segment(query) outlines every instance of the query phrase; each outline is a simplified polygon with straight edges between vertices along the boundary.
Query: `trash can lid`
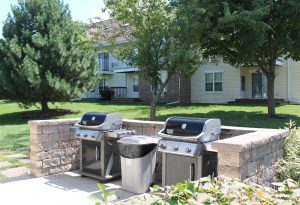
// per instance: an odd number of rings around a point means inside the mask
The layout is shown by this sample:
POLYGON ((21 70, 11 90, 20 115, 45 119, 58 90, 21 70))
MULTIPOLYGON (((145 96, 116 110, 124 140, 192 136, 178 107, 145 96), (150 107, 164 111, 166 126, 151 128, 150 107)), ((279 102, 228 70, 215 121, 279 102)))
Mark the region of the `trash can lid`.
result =
POLYGON ((122 144, 139 145, 156 144, 158 144, 159 138, 155 137, 151 137, 143 135, 132 135, 134 136, 130 136, 122 138, 119 141, 118 139, 118 143, 122 144))

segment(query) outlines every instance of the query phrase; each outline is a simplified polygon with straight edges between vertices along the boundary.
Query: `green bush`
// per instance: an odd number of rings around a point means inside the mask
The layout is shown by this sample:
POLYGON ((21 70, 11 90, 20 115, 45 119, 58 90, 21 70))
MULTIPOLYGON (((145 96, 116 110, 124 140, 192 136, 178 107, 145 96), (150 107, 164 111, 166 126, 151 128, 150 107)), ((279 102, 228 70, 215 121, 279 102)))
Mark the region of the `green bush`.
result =
POLYGON ((289 130, 289 136, 285 139, 284 154, 283 159, 279 160, 277 164, 277 178, 281 181, 285 180, 289 178, 290 178, 298 182, 300 182, 300 128, 295 126, 297 125, 293 122, 291 120, 287 127, 289 130))
POLYGON ((160 198, 153 204, 158 205, 184 204, 197 205, 203 204, 206 205, 222 205, 253 204, 258 204, 273 205, 282 204, 296 205, 300 204, 300 194, 297 188, 299 184, 290 179, 282 183, 276 183, 277 190, 271 188, 259 186, 254 184, 250 185, 245 184, 235 179, 223 178, 225 177, 212 179, 208 177, 194 182, 190 182, 180 183, 174 186, 163 188, 156 186, 152 188, 152 194, 160 198))

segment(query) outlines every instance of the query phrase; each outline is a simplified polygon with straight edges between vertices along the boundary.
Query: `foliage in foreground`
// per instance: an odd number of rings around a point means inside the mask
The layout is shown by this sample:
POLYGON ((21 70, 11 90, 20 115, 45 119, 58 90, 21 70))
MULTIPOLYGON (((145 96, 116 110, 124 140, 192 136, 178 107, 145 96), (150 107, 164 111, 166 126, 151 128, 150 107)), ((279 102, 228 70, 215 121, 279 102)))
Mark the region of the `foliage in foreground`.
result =
POLYGON ((293 205, 300 204, 300 190, 298 189, 298 183, 290 179, 285 181, 286 182, 276 184, 278 188, 277 190, 271 188, 259 186, 255 184, 247 185, 235 179, 224 178, 212 179, 208 177, 207 178, 203 178, 198 181, 181 183, 166 188, 162 188, 157 186, 153 187, 152 194, 161 198, 154 203, 156 205, 183 204, 198 205, 202 204, 209 205, 216 205, 259 204, 274 205, 280 204, 284 205, 286 204, 293 205))
POLYGON ((280 181, 284 180, 288 178, 290 178, 298 182, 300 182, 300 127, 296 127, 295 123, 291 121, 288 125, 289 131, 290 132, 288 137, 287 137, 285 141, 284 154, 283 159, 280 160, 277 165, 277 176, 280 181))

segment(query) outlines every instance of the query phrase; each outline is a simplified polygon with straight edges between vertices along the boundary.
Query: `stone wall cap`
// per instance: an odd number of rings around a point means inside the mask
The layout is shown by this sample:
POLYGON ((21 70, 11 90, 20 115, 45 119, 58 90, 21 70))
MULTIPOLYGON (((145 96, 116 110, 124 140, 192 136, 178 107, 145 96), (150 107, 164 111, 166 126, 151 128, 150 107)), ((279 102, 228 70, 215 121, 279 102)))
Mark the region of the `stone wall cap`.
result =
POLYGON ((218 150, 218 152, 222 151, 229 152, 242 152, 261 146, 270 142, 284 138, 288 136, 289 132, 288 130, 270 129, 260 129, 255 132, 253 132, 221 140, 212 142, 211 146, 213 150, 218 150))
POLYGON ((80 119, 76 118, 78 119, 57 119, 41 120, 32 120, 28 121, 28 125, 31 126, 51 126, 67 124, 74 124, 80 120, 80 119))

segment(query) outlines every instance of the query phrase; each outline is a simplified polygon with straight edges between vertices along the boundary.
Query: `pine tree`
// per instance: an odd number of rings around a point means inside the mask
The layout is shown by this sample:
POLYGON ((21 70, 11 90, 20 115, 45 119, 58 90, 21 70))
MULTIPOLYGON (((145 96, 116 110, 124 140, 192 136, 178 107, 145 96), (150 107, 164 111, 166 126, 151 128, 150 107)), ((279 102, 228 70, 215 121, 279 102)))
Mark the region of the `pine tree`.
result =
POLYGON ((4 24, 3 31, 3 38, 0 43, 0 96, 6 99, 15 100, 26 106, 30 106, 40 102, 43 111, 48 111, 48 102, 63 102, 79 96, 84 92, 88 91, 95 85, 98 78, 97 73, 97 64, 95 51, 92 43, 86 36, 87 27, 83 23, 72 21, 71 15, 68 6, 58 0, 19 0, 17 5, 12 6, 12 15, 9 14, 4 24))

